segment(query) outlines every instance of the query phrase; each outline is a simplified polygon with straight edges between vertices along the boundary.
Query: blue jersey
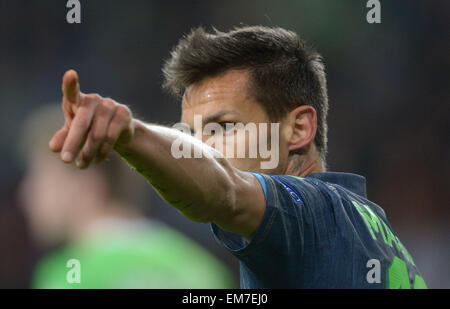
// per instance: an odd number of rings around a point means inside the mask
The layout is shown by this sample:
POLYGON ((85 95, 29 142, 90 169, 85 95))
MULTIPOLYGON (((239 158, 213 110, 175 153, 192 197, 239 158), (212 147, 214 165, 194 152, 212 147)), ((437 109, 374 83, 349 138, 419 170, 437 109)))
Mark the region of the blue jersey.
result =
POLYGON ((211 229, 216 240, 240 260, 240 288, 426 288, 426 284, 412 258, 393 231, 385 216, 383 209, 366 198, 365 178, 356 174, 324 172, 312 174, 304 178, 285 175, 269 175, 252 173, 258 178, 266 198, 266 209, 261 223, 249 244, 243 237, 223 230, 211 222, 211 229))

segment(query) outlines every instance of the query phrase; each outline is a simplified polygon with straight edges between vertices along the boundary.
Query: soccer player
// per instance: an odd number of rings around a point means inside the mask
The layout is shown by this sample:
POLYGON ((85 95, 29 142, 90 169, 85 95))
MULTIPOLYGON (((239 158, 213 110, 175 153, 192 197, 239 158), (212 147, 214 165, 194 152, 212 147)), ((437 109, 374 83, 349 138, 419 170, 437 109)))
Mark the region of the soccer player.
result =
MULTIPOLYGON (((180 40, 164 66, 165 88, 182 99, 182 121, 195 130, 194 137, 175 129, 146 123, 134 118, 127 106, 95 94, 82 94, 77 73, 71 70, 64 74, 62 107, 65 114, 65 124, 50 141, 50 149, 61 154, 61 159, 66 163, 75 162, 80 169, 87 168, 92 161, 100 163, 114 150, 142 175, 168 203, 189 219, 200 222, 210 222, 212 233, 222 245, 240 260, 241 288, 425 288, 426 284, 413 260, 392 229, 382 208, 367 199, 364 176, 326 171, 328 100, 324 68, 320 55, 305 45, 295 33, 282 28, 238 27, 227 33, 216 31, 209 34, 199 27, 180 40), (267 156, 224 157, 242 141, 242 129, 231 130, 229 123, 249 125, 254 123, 260 129, 269 124, 279 124, 278 131, 258 130, 258 144, 271 137, 270 149, 277 149, 277 165, 263 169, 267 156), (206 130, 199 130, 195 120, 200 115, 204 125, 216 123, 223 128, 222 132, 211 137, 206 130), (174 145, 180 145, 203 155, 194 157, 174 156, 174 145)), ((252 147, 249 130, 244 132, 246 151, 252 147)))

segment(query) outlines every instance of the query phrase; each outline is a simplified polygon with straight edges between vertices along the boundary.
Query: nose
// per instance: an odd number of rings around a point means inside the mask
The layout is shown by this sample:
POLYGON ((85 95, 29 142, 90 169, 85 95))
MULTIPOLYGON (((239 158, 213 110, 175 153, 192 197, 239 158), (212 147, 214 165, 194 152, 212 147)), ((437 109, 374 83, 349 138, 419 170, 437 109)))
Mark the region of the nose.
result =
POLYGON ((203 142, 205 142, 206 138, 207 137, 203 135, 203 132, 199 130, 200 131, 195 132, 194 135, 195 138, 202 141, 203 142))

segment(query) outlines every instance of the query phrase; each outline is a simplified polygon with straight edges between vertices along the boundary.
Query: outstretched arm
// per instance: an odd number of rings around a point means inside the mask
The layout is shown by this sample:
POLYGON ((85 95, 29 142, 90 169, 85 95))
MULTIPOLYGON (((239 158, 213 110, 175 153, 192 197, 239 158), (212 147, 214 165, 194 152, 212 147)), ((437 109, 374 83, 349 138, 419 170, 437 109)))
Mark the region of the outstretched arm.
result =
POLYGON ((75 161, 79 168, 87 168, 93 160, 99 163, 105 160, 114 149, 149 182, 167 202, 189 219, 199 222, 214 222, 223 229, 243 236, 249 239, 254 234, 262 219, 265 209, 265 198, 257 179, 251 174, 237 170, 224 158, 217 155, 216 150, 189 135, 167 127, 146 124, 133 118, 129 108, 110 99, 94 94, 81 94, 76 72, 71 70, 63 76, 63 95, 62 106, 65 118, 65 125, 53 136, 49 147, 56 152, 61 152, 61 159, 68 164, 75 161), (172 145, 177 138, 184 145, 189 145, 193 148, 202 149, 203 154, 201 158, 176 158, 170 154, 172 145))

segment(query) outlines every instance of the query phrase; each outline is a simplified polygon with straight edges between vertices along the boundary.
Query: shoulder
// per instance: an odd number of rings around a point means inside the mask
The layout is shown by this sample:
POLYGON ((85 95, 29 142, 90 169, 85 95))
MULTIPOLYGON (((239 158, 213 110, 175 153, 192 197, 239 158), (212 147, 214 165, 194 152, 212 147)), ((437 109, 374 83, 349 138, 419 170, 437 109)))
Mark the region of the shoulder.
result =
POLYGON ((323 188, 320 187, 325 184, 321 181, 316 179, 305 177, 300 177, 288 175, 278 175, 253 173, 258 179, 264 189, 266 200, 272 204, 283 203, 292 203, 296 205, 301 205, 314 203, 318 199, 323 199, 323 188))

